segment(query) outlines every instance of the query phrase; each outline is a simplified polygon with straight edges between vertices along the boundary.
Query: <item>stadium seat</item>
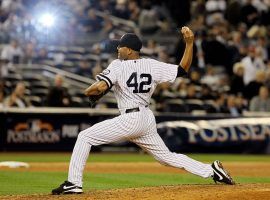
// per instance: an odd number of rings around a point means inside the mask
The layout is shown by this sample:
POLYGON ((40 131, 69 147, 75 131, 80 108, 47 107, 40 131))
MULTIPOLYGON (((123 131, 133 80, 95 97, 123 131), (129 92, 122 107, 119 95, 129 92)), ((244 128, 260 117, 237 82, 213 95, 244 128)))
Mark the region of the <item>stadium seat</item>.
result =
POLYGON ((47 81, 42 81, 44 80, 40 81, 35 81, 31 82, 31 86, 32 88, 41 89, 47 89, 51 86, 50 85, 47 81))
POLYGON ((4 81, 10 81, 13 85, 15 81, 16 83, 22 80, 23 80, 21 75, 17 74, 11 74, 9 75, 8 75, 4 77, 3 76, 4 81))
POLYGON ((176 99, 177 98, 177 94, 174 93, 169 91, 166 91, 162 93, 162 98, 165 99, 176 99))
POLYGON ((74 107, 83 107, 83 102, 82 98, 78 97, 73 97, 75 96, 71 97, 71 106, 74 107))
POLYGON ((195 110, 204 110, 203 103, 204 102, 198 99, 187 99, 186 101, 185 99, 185 104, 187 105, 189 113, 190 112, 191 112, 195 110))
POLYGON ((96 61, 100 60, 100 57, 96 55, 90 54, 88 54, 84 56, 84 60, 85 59, 89 61, 96 61))
POLYGON ((54 65, 54 61, 51 59, 45 59, 47 60, 43 60, 42 63, 42 64, 52 66, 54 65))
POLYGON ((45 79, 45 77, 41 76, 43 75, 32 73, 24 73, 23 76, 23 80, 33 83, 31 82, 37 82, 44 81, 45 79))
POLYGON ((66 54, 65 60, 68 61, 76 62, 82 60, 83 56, 80 54, 66 54))
POLYGON ((49 90, 47 89, 38 89, 40 88, 37 89, 33 88, 31 92, 31 95, 36 96, 40 96, 38 97, 45 98, 48 94, 49 90))
POLYGON ((217 109, 218 111, 216 103, 212 100, 205 100, 203 103, 203 107, 206 112, 209 113, 217 113, 217 109))
POLYGON ((31 93, 30 89, 25 89, 24 95, 25 93, 26 96, 30 96, 31 94, 31 93))
POLYGON ((75 63, 71 61, 64 61, 64 63, 62 63, 61 68, 63 70, 74 73, 75 71, 75 63))
POLYGON ((70 54, 82 54, 80 55, 85 54, 86 51, 85 48, 76 46, 70 46, 72 47, 67 47, 67 53, 70 54))
POLYGON ((188 108, 185 104, 183 100, 179 99, 170 99, 165 101, 165 107, 164 111, 167 112, 176 112, 183 113, 188 112, 188 108))
POLYGON ((53 53, 60 53, 61 52, 62 53, 66 53, 67 51, 67 47, 63 46, 49 46, 48 48, 48 52, 53 53))
POLYGON ((105 97, 101 99, 100 100, 98 103, 99 104, 105 104, 107 108, 118 108, 116 99, 115 98, 111 98, 105 97))
POLYGON ((38 96, 30 96, 29 99, 32 105, 38 107, 39 107, 43 106, 42 101, 42 99, 38 96))

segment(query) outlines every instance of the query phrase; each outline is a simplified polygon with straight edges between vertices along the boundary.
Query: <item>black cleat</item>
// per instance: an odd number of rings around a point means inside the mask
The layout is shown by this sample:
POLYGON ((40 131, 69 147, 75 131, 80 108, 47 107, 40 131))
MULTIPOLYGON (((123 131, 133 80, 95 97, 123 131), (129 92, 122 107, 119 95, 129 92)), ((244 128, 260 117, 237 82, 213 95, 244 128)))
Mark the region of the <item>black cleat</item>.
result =
POLYGON ((66 181, 57 188, 52 190, 52 195, 69 194, 79 194, 83 193, 82 187, 77 186, 74 184, 68 181, 66 181))
POLYGON ((227 184, 232 185, 236 184, 235 183, 229 174, 223 167, 220 161, 217 160, 213 162, 211 166, 212 166, 214 172, 213 179, 216 182, 214 183, 218 182, 227 184))

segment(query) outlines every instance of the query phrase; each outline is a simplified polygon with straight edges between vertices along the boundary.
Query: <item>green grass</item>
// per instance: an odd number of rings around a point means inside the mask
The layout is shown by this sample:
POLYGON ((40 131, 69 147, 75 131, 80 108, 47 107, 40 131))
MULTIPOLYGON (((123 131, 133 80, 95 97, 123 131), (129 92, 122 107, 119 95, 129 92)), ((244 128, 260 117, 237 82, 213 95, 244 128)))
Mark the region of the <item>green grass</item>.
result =
MULTIPOLYGON (((168 173, 152 174, 125 174, 105 173, 107 174, 97 173, 93 174, 89 173, 84 173, 84 190, 101 189, 126 188, 133 187, 140 187, 164 185, 195 184, 206 184, 213 183, 211 179, 203 179, 188 173, 184 174, 172 174, 168 173)), ((34 194, 41 193, 46 194, 50 193, 51 189, 57 186, 65 180, 67 176, 67 172, 36 172, 4 171, 0 169, 0 195, 23 194, 34 194)), ((0 153, 0 161, 12 161, 35 162, 69 162, 70 157, 70 153, 4 153, 0 153)), ((234 155, 212 154, 189 154, 193 158, 205 162, 211 162, 216 159, 228 162, 234 161, 241 162, 270 162, 270 155, 234 155)), ((154 162, 154 160, 151 156, 144 154, 108 154, 103 153, 99 154, 90 154, 89 162, 154 162)), ((270 177, 234 177, 237 183, 270 183, 270 177)))
MULTIPOLYGON (((69 162, 71 153, 16 153, 0 153, 0 161, 11 161, 32 162, 69 162)), ((250 155, 228 154, 186 154, 189 156, 197 160, 205 162, 211 162, 217 159, 228 162, 233 162, 237 161, 242 162, 255 162, 253 161, 262 162, 270 162, 270 155, 250 155)), ((115 154, 101 153, 99 154, 95 153, 91 153, 88 162, 155 162, 153 158, 146 154, 115 154)))
MULTIPOLYGON (((94 174, 86 173, 84 177, 84 191, 95 189, 108 189, 121 188, 142 187, 151 186, 168 185, 191 184, 209 184, 214 182, 210 179, 203 179, 199 177, 189 174, 144 174, 94 174)), ((12 172, 2 171, 0 174, 0 195, 23 194, 41 194, 39 193, 48 194, 55 187, 56 187, 66 179, 67 174, 63 172, 12 172)), ((245 177, 237 177, 236 180, 239 183, 270 183, 270 177, 263 178, 245 177)))

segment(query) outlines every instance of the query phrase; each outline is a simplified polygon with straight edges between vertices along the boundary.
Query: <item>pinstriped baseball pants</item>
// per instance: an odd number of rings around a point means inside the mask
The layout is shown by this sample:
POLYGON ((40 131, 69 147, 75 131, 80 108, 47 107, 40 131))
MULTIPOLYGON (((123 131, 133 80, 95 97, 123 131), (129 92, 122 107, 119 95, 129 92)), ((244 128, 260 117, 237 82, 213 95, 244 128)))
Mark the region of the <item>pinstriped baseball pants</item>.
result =
POLYGON ((142 107, 139 112, 125 113, 117 117, 98 123, 91 127, 79 133, 76 143, 73 150, 69 167, 68 181, 69 181, 79 186, 82 186, 83 171, 92 145, 97 146, 97 145, 106 144, 118 141, 128 140, 135 143, 151 155, 162 164, 178 168, 182 168, 193 174, 206 178, 213 176, 213 170, 210 164, 204 164, 188 157, 186 155, 170 152, 157 132, 155 118, 152 112, 149 108, 142 107))

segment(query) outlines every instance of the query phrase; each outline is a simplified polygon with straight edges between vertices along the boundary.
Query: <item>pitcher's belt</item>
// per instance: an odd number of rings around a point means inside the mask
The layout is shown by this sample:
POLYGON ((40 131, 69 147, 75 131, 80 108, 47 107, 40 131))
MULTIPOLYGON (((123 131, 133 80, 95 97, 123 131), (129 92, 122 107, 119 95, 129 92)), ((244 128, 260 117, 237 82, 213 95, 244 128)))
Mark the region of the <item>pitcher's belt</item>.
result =
MULTIPOLYGON (((135 107, 137 108, 126 109, 125 113, 137 112, 140 111, 139 107, 135 107)), ((148 107, 148 105, 147 105, 144 107, 148 107)))

